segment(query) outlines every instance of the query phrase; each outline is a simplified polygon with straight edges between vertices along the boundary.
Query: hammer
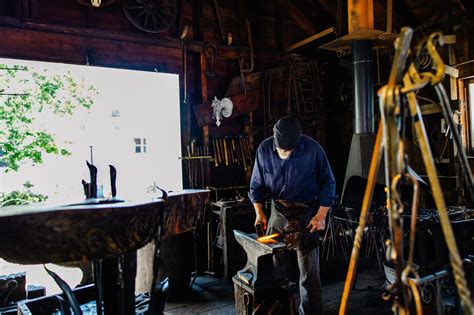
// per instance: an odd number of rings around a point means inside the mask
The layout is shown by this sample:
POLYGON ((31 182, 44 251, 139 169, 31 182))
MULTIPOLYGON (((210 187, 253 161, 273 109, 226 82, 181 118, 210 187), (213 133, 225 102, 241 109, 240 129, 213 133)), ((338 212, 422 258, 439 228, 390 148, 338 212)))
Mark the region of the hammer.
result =
POLYGON ((255 229, 258 237, 260 237, 264 236, 264 232, 263 225, 262 223, 258 223, 256 224, 255 225, 255 229))

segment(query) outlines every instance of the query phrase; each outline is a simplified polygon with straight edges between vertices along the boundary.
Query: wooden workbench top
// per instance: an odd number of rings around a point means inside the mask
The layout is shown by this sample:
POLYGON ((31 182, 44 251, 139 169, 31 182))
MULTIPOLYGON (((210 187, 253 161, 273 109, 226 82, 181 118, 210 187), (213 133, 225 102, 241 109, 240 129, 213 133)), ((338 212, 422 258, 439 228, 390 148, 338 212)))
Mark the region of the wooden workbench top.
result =
POLYGON ((37 204, 17 207, 7 207, 0 209, 0 256, 10 262, 26 264, 49 263, 107 258, 112 258, 142 247, 156 237, 161 225, 163 237, 168 237, 191 229, 202 221, 209 196, 209 190, 187 190, 170 193, 167 201, 160 198, 97 204, 97 203, 84 202, 65 205, 37 204))

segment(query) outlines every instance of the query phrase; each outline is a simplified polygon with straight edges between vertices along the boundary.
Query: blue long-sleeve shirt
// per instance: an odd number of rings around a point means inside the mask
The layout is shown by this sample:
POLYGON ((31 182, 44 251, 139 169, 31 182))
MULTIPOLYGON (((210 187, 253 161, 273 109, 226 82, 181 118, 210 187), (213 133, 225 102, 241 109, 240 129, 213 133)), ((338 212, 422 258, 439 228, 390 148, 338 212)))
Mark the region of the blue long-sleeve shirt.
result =
POLYGON ((334 200, 335 196, 335 180, 331 168, 324 151, 319 143, 306 135, 302 135, 298 140, 297 146, 288 159, 284 160, 279 157, 272 137, 268 138, 262 142, 257 150, 255 161, 250 184, 249 198, 254 203, 263 203, 266 194, 273 199, 281 199, 293 202, 307 202, 316 201, 322 206, 330 206, 334 200))

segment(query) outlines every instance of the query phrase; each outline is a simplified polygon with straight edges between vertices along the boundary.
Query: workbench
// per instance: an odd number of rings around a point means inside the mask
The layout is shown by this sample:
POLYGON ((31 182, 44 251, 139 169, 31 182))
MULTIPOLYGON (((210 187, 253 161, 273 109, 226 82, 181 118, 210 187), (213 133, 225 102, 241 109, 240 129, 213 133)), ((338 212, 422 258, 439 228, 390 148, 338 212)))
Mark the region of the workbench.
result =
POLYGON ((202 222, 209 197, 209 190, 186 190, 170 193, 167 199, 159 198, 144 200, 116 202, 112 200, 89 200, 73 204, 61 205, 39 204, 17 207, 6 207, 0 210, 0 256, 11 263, 28 264, 60 263, 74 261, 102 261, 104 272, 102 276, 105 314, 134 314, 135 300, 136 251, 151 241, 169 237, 190 230, 202 222), (123 286, 118 288, 118 278, 123 282, 123 286))

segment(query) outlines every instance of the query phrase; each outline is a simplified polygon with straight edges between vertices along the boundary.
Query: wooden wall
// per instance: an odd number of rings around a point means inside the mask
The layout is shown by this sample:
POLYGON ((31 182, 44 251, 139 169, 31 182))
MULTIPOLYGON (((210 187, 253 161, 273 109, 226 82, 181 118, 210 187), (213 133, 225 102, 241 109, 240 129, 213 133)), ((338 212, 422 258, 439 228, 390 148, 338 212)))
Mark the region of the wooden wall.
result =
MULTIPOLYGON (((281 61, 281 53, 275 50, 278 44, 275 28, 276 20, 275 3, 271 1, 258 2, 242 1, 220 1, 219 9, 225 34, 231 33, 233 41, 230 47, 223 42, 215 17, 213 1, 178 0, 178 18, 167 31, 156 34, 147 33, 138 29, 125 17, 120 0, 107 7, 94 8, 80 4, 74 0, 8 0, 0 2, 0 53, 1 57, 79 64, 149 71, 156 71, 180 74, 180 93, 183 100, 183 56, 182 41, 178 38, 186 24, 189 26, 186 55, 187 61, 188 102, 181 105, 183 153, 192 138, 197 138, 201 145, 203 140, 203 130, 197 123, 194 114, 193 107, 215 97, 224 97, 230 81, 239 74, 238 58, 244 46, 248 46, 248 34, 245 22, 247 18, 251 21, 253 42, 256 49, 255 72, 281 61), (211 69, 210 59, 206 59, 202 49, 206 43, 214 44, 217 48, 215 58, 211 69), (210 77, 202 76, 205 69, 212 70, 214 76, 210 77)), ((247 120, 243 118, 235 118, 228 121, 223 125, 241 134, 247 120)), ((221 130, 212 127, 210 136, 222 134, 221 130)))

